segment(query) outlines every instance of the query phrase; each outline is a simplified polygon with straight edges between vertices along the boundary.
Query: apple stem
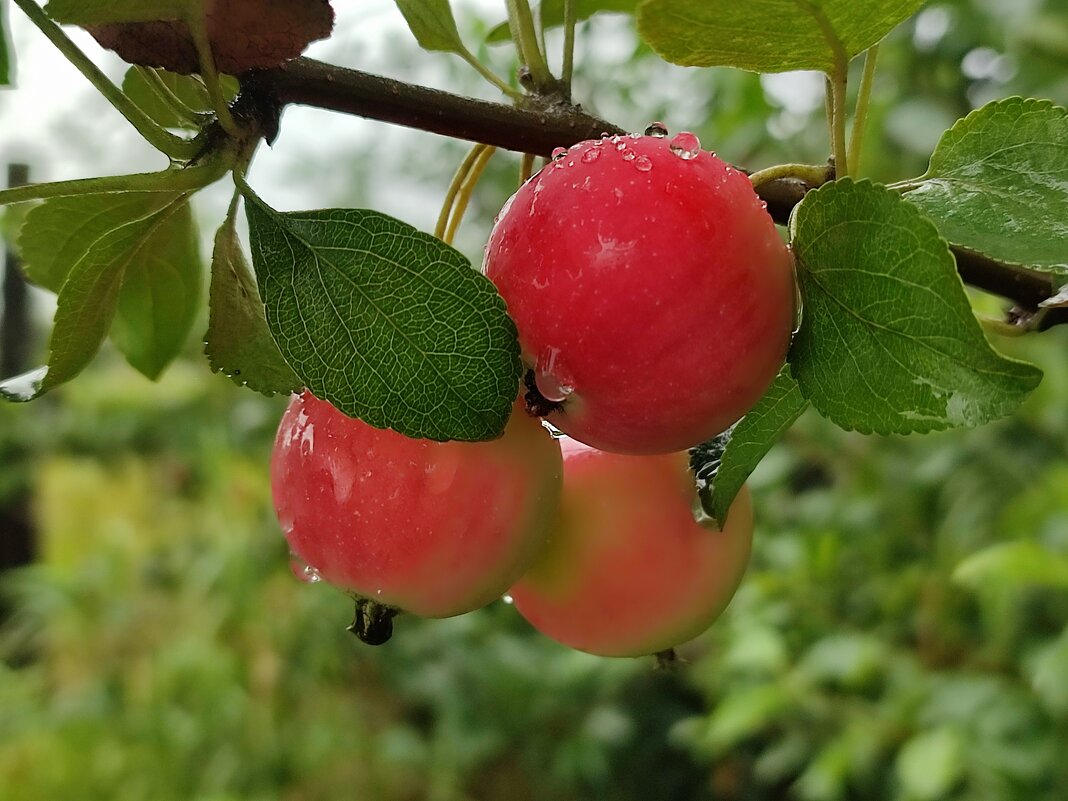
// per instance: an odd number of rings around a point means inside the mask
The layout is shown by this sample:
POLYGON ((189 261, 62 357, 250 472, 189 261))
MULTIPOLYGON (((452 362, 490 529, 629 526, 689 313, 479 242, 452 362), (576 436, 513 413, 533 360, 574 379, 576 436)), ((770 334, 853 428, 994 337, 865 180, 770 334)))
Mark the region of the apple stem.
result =
POLYGON ((393 631, 393 618, 398 614, 399 610, 367 598, 353 596, 355 600, 355 612, 353 622, 348 628, 360 641, 368 645, 382 645, 392 637, 393 631))
POLYGON ((686 662, 680 658, 674 648, 670 648, 659 652, 654 655, 656 659, 656 664, 655 669, 659 671, 665 671, 672 672, 677 670, 686 662))

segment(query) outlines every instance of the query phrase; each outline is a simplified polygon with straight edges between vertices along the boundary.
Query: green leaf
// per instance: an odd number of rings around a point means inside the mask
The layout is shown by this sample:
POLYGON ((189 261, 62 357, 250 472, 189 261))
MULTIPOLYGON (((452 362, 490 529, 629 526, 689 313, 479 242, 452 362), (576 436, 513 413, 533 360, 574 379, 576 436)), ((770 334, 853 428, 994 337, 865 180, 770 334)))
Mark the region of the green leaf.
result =
POLYGON ((253 274, 242 250, 236 227, 236 204, 216 234, 213 258, 209 308, 209 324, 206 336, 205 351, 213 371, 224 373, 236 383, 267 395, 292 392, 300 389, 301 383, 291 368, 287 365, 269 331, 253 274))
POLYGON ((990 348, 973 314, 949 249, 933 224, 893 191, 867 181, 858 182, 839 180, 808 194, 793 214, 791 230, 804 308, 803 321, 792 346, 791 366, 802 392, 821 413, 843 428, 883 434, 921 432, 978 425, 1013 412, 1042 378, 1038 368, 1005 358, 990 348))
POLYGON ((117 229, 149 220, 155 223, 142 247, 128 259, 120 276, 122 283, 112 337, 131 365, 153 380, 177 356, 186 340, 198 308, 203 269, 199 253, 196 228, 187 201, 189 193, 162 191, 99 193, 50 198, 28 213, 20 239, 26 277, 43 287, 61 295, 69 276, 84 254, 117 229), (166 215, 160 216, 163 209, 171 209, 166 215))
POLYGON ((954 727, 945 726, 917 734, 904 745, 898 755, 897 764, 897 773, 906 801, 939 801, 950 797, 953 789, 963 776, 965 745, 961 735, 954 727))
MULTIPOLYGON (((213 112, 213 107, 205 85, 199 75, 182 75, 160 69, 154 69, 142 66, 133 66, 126 71, 122 87, 125 94, 161 127, 198 130, 203 122, 178 113, 170 102, 164 99, 154 84, 153 73, 166 87, 168 91, 194 115, 204 115, 206 120, 213 112)), ((237 80, 231 76, 222 75, 220 81, 226 100, 233 100, 239 89, 237 80)))
MULTIPOLYGON (((576 0, 576 19, 581 22, 599 12, 633 13, 641 0, 576 0)), ((542 26, 546 30, 562 26, 564 22, 564 0, 544 0, 540 7, 540 17, 542 26)), ((494 27, 486 37, 487 43, 493 44, 511 41, 510 25, 506 21, 494 27)))
POLYGON ((29 212, 38 204, 34 200, 0 207, 0 237, 7 249, 20 254, 21 250, 18 245, 19 233, 29 212))
POLYGON ((782 435, 808 407, 808 403, 791 375, 788 365, 780 373, 760 401, 732 428, 711 486, 710 503, 702 496, 702 501, 713 518, 722 526, 726 520, 727 513, 735 497, 753 471, 782 435))
POLYGON ((798 70, 817 70, 833 74, 849 59, 882 40, 891 30, 922 7, 927 0, 765 0, 758 3, 743 3, 736 0, 647 0, 638 8, 638 26, 641 36, 667 61, 686 66, 727 66, 764 73, 798 70))
POLYGON ((6 86, 11 84, 13 80, 13 74, 11 48, 8 40, 7 31, 7 22, 6 18, 7 10, 7 5, 6 0, 0 0, 0 86, 6 86))
POLYGON ((466 50, 458 31, 449 0, 394 0, 421 47, 429 51, 438 51, 462 53, 466 50))
POLYGON ((990 103, 959 121, 944 135, 933 154, 927 173, 918 180, 919 186, 904 196, 935 222, 943 236, 953 243, 1001 261, 1068 276, 1068 110, 1045 100, 1015 98, 990 103))
POLYGON ((158 193, 118 193, 74 195, 47 199, 29 211, 20 231, 19 244, 23 259, 23 270, 30 281, 58 295, 71 271, 86 252, 99 240, 131 220, 158 208, 160 203, 166 204, 177 195, 172 192, 158 193))
MULTIPOLYGON (((188 193, 168 192, 140 192, 123 195, 135 207, 140 202, 140 214, 119 218, 107 204, 115 198, 109 195, 79 195, 85 215, 99 208, 101 217, 110 220, 110 225, 95 224, 94 229, 99 235, 86 242, 83 250, 71 252, 64 247, 70 240, 58 244, 58 251, 70 255, 66 265, 53 264, 48 274, 50 279, 60 274, 65 276, 59 295, 47 367, 0 385, 0 395, 19 401, 30 400, 76 376, 95 355, 116 317, 125 280, 128 275, 134 276, 135 287, 145 284, 136 277, 143 270, 170 269, 167 246, 174 238, 174 231, 183 229, 182 217, 188 214, 188 193)), ((55 218, 47 212, 51 200, 29 213, 22 236, 24 253, 46 251, 41 242, 55 218)))
POLYGON ((285 359, 308 389, 352 417, 411 436, 439 440, 483 440, 500 435, 518 393, 521 367, 516 330, 496 289, 458 251, 400 221, 374 211, 342 209, 278 213, 244 186, 253 260, 269 328, 285 359))
POLYGON ((118 312, 111 331, 112 340, 132 366, 148 378, 155 380, 180 353, 195 320, 201 297, 204 268, 200 255, 198 231, 188 202, 183 201, 158 219, 143 248, 127 265, 119 298, 118 312))
POLYGON ((980 589, 994 586, 1003 588, 1037 586, 1068 589, 1068 556, 1060 555, 1033 541, 1019 541, 996 544, 972 555, 959 564, 954 573, 955 580, 974 589, 980 589))
POLYGON ((1068 715, 1068 683, 1063 678, 1068 675, 1068 628, 1058 639, 1042 647, 1032 662, 1030 669, 1032 687, 1050 711, 1062 716, 1068 715))
POLYGON ((794 703, 785 684, 772 683, 742 688, 725 697, 715 708, 709 718, 705 741, 714 754, 727 753, 739 743, 759 733, 772 724, 777 718, 790 710, 794 703))
POLYGON ((184 19, 201 5, 200 0, 50 0, 44 8, 45 12, 56 21, 64 24, 87 25, 120 22, 135 22, 184 19))

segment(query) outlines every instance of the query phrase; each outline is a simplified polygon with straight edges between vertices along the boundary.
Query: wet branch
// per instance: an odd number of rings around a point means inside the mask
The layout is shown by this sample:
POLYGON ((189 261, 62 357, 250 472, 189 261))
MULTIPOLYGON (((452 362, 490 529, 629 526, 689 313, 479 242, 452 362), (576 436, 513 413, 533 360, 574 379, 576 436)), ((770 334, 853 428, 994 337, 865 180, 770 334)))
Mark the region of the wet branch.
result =
MULTIPOLYGON (((517 107, 474 99, 299 57, 285 66, 249 75, 244 87, 267 100, 277 110, 294 103, 358 116, 523 153, 549 156, 554 148, 569 145, 607 133, 624 133, 624 129, 590 114, 577 106, 534 98, 517 107)), ((1034 313, 1041 302, 1057 293, 1053 280, 1047 275, 997 261, 962 248, 952 248, 963 282, 1011 301, 1025 313, 1034 313)), ((783 178, 762 184, 758 191, 776 222, 785 223, 793 209, 813 186, 794 178, 783 178)), ((1039 328, 1068 323, 1068 309, 1052 309, 1045 314, 1039 328)))

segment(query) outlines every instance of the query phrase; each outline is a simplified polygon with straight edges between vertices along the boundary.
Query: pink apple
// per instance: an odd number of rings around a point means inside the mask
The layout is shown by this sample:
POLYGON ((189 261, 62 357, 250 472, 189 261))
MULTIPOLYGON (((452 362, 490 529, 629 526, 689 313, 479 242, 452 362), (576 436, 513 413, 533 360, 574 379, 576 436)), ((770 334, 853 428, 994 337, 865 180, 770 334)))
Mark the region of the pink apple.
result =
POLYGON ((740 493, 731 508, 723 531, 698 525, 692 512, 696 488, 685 453, 650 456, 629 456, 605 453, 567 439, 562 440, 564 459, 564 485, 559 514, 548 546, 532 569, 509 591, 519 612, 540 632, 575 649, 606 656, 639 656, 667 650, 702 633, 719 617, 737 590, 749 561, 753 527, 752 507, 747 488, 740 493))

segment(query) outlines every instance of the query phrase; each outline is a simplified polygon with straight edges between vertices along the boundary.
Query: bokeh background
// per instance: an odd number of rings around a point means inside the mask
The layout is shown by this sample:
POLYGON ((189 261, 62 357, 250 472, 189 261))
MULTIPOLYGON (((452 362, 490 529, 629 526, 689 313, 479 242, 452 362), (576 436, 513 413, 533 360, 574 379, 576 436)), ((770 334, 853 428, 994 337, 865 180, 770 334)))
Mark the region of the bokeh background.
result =
MULTIPOLYGON (((450 621, 399 620, 394 641, 375 650, 344 632, 351 609, 343 594, 296 580, 270 507, 266 459, 284 400, 262 398, 208 372, 197 336, 159 384, 140 378, 108 348, 76 382, 28 406, 0 405, 0 799, 106 801, 631 801, 846 801, 1064 801, 1068 785, 1068 329, 996 344, 1045 368, 1046 380, 1018 416, 978 430, 909 438, 864 437, 839 431, 810 411, 751 479, 759 520, 752 568, 734 603, 713 630, 681 650, 689 664, 673 672, 656 671, 651 660, 609 660, 572 652, 535 634, 505 602, 450 621), (32 544, 31 564, 11 568, 24 541, 32 544)), ((882 181, 916 176, 945 127, 990 99, 1021 93, 1068 103, 1068 8, 1063 0, 958 0, 931 4, 884 45, 862 172, 882 181)), ((629 17, 608 15, 582 25, 576 97, 606 118, 640 131, 652 120, 699 133, 707 148, 748 167, 826 158, 821 77, 808 74, 774 76, 669 67, 638 43, 629 17)), ((369 205, 429 230, 464 144, 306 109, 290 109, 274 151, 260 153, 252 181, 277 208, 369 205)), ((164 166, 12 10, 12 34, 19 56, 19 89, 0 91, 0 162, 28 162, 36 181, 164 166)), ((457 58, 420 52, 389 0, 340 3, 338 36, 311 53, 337 63, 489 98, 495 92, 457 58)), ((477 263, 494 212, 515 187, 518 159, 499 153, 478 192, 457 244, 477 263)), ((475 47, 503 14, 499 1, 456 3, 466 40, 475 47)), ((43 358, 52 300, 33 293, 25 339, 33 358, 43 358)), ((229 196, 226 186, 206 194, 198 209, 207 240, 229 196)), ((510 49, 476 48, 504 74, 514 68, 510 49)), ((123 68, 83 37, 78 40, 117 78, 123 68)), ((976 295, 977 305, 997 315, 1000 302, 976 295)))

